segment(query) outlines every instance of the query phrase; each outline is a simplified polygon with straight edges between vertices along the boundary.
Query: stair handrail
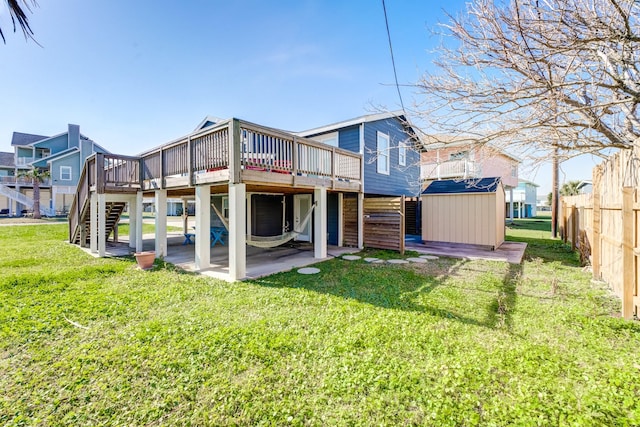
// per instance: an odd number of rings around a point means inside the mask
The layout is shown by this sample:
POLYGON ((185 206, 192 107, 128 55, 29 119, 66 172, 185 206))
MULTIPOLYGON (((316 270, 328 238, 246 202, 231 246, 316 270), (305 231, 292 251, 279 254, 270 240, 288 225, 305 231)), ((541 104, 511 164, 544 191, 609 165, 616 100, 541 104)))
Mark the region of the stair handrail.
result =
POLYGON ((73 242, 75 234, 79 225, 79 220, 84 203, 80 204, 79 200, 85 201, 89 195, 89 190, 91 184, 89 170, 92 164, 95 166, 96 158, 96 152, 86 158, 83 167, 69 211, 68 219, 69 229, 69 238, 70 242, 73 242))

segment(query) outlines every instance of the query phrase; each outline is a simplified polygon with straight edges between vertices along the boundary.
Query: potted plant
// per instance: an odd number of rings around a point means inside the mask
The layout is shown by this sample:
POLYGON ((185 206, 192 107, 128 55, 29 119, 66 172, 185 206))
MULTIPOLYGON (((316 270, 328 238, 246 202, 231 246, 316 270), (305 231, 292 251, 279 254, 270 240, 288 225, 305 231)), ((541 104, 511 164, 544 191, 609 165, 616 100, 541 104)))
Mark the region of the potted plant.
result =
POLYGON ((152 268, 154 263, 155 257, 155 251, 144 251, 142 252, 136 252, 134 255, 136 259, 139 268, 143 270, 147 270, 152 268))

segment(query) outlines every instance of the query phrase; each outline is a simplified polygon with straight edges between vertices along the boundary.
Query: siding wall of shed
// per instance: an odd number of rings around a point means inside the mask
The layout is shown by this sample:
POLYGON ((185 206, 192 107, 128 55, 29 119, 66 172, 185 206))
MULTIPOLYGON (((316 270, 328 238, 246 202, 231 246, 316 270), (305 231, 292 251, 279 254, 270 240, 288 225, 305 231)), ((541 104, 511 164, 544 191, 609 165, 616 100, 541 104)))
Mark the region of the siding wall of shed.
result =
POLYGON ((505 194, 504 190, 500 187, 496 192, 495 197, 495 220, 496 232, 495 230, 496 242, 495 247, 500 246, 504 242, 505 238, 505 218, 504 211, 503 207, 505 206, 505 194))
MULTIPOLYGON (((466 194, 440 194, 423 196, 422 213, 422 238, 426 241, 432 241, 497 246, 502 243, 504 236, 504 216, 502 212, 503 202, 499 206, 496 193, 468 193, 466 194), (497 226, 501 221, 502 227, 497 226)), ((502 192, 502 199, 504 202, 504 196, 502 192)))

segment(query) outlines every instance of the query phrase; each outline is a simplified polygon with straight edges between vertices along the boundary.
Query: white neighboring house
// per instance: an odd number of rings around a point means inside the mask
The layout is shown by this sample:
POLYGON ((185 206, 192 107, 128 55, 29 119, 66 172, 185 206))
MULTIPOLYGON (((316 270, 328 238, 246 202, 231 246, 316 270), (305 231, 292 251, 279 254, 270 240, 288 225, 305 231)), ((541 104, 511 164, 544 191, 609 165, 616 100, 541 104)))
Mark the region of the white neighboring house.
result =
POLYGON ((531 181, 520 179, 518 181, 518 186, 511 192, 506 193, 505 198, 508 206, 513 206, 513 217, 518 218, 529 218, 537 216, 537 191, 538 185, 531 181), (513 195, 513 204, 511 204, 511 195, 513 195))

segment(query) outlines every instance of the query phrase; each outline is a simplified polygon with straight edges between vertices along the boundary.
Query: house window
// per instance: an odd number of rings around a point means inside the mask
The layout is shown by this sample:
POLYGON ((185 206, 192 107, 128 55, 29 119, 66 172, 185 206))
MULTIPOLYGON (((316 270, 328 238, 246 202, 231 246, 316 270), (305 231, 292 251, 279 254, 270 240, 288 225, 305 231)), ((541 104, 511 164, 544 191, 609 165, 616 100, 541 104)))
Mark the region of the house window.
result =
POLYGON ((390 165, 389 152, 390 145, 389 136, 385 134, 378 132, 377 135, 377 172, 383 174, 389 174, 390 165))
POLYGON ((69 166, 61 166, 60 169, 60 180, 65 181, 71 181, 72 179, 72 168, 69 166))
POLYGON ((339 147, 339 137, 338 132, 334 132, 329 134, 323 135, 316 137, 311 138, 314 139, 325 144, 335 147, 339 147))
POLYGON ((223 197, 222 200, 222 213, 225 219, 229 219, 229 201, 228 197, 223 197))
POLYGON ((398 162, 400 166, 406 166, 407 147, 405 142, 401 142, 399 145, 399 149, 398 151, 399 155, 398 162))
POLYGON ((468 157, 469 153, 468 151, 463 151, 459 152, 450 154, 450 160, 460 160, 465 159, 468 157))
POLYGON ((511 176, 513 177, 517 177, 517 167, 516 165, 512 165, 511 168, 511 176))

